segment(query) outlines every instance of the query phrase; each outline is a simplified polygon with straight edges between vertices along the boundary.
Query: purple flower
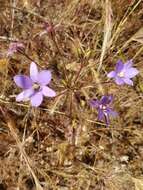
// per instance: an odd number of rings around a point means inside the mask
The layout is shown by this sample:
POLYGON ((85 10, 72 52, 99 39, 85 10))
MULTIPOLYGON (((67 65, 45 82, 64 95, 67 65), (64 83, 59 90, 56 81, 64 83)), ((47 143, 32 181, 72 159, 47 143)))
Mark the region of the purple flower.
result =
POLYGON ((108 126, 110 122, 110 116, 114 116, 113 117, 117 116, 117 113, 114 111, 113 110, 111 106, 113 100, 113 96, 111 95, 107 96, 101 96, 103 97, 99 100, 96 100, 94 99, 90 101, 90 104, 91 106, 96 108, 98 112, 98 120, 101 121, 105 121, 107 125, 108 126))
POLYGON ((7 54, 7 56, 11 56, 19 50, 23 49, 24 47, 24 45, 22 43, 18 42, 13 42, 11 43, 10 43, 7 54))
POLYGON ((115 71, 111 71, 107 76, 110 78, 114 78, 114 79, 116 83, 116 84, 121 85, 125 84, 125 83, 129 85, 132 85, 133 87, 133 81, 130 79, 132 78, 138 74, 140 72, 137 69, 132 67, 133 63, 132 60, 127 61, 124 65, 123 62, 120 60, 119 60, 116 65, 115 71))
POLYGON ((23 90, 21 93, 17 95, 16 100, 17 101, 25 101, 30 100, 32 106, 37 107, 41 104, 43 100, 43 96, 50 97, 55 97, 56 95, 55 91, 54 91, 50 88, 47 86, 50 82, 52 77, 51 72, 48 70, 44 70, 38 71, 37 65, 36 65, 33 61, 30 66, 30 77, 25 75, 16 75, 14 78, 14 80, 17 86, 23 89, 23 90))

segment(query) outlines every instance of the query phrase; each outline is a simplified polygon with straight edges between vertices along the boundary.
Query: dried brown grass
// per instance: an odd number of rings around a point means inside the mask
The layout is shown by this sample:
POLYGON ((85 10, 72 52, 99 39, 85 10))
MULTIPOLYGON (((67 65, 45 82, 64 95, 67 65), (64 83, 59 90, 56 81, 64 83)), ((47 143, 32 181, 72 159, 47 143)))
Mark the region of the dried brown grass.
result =
POLYGON ((1 108, 0 123, 0 189, 9 190, 17 189, 22 190, 52 190, 90 190, 94 189, 98 190, 125 190, 129 189, 142 190, 142 181, 143 167, 142 162, 143 156, 143 116, 142 118, 143 108, 142 93, 143 93, 142 38, 142 30, 143 4, 141 0, 131 2, 126 0, 116 1, 74 0, 70 1, 54 0, 37 1, 31 0, 18 1, 14 0, 9 1, 0 1, 0 38, 1 44, 0 59, 0 104, 1 108), (36 61, 41 68, 48 68, 52 69, 53 75, 53 80, 52 84, 58 95, 54 100, 45 100, 41 107, 37 110, 32 108, 27 104, 19 103, 15 103, 15 95, 19 92, 12 80, 13 76, 18 73, 28 73, 30 61, 28 57, 36 61), (118 58, 125 60, 133 58, 136 66, 140 71, 140 75, 135 80, 135 86, 132 88, 126 86, 119 87, 112 83, 107 83, 106 73, 113 68, 118 58), (90 98, 100 96, 105 93, 113 94, 115 97, 115 107, 120 116, 114 120, 113 119, 109 128, 96 120, 97 113, 89 107, 88 102, 90 98), (6 59, 5 54, 10 42, 17 39, 25 43, 27 57, 17 53, 10 59, 6 59), (52 21, 56 28, 56 35, 55 42, 51 39, 49 35, 38 35, 43 32, 42 25, 44 21, 52 21))

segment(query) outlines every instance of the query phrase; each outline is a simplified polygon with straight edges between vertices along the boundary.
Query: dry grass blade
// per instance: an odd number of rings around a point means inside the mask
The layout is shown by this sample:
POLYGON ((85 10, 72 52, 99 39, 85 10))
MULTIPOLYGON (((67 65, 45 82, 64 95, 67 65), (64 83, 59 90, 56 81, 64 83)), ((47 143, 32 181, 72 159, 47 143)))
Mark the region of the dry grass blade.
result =
MULTIPOLYGON (((110 44, 110 47, 112 44, 114 48, 115 43, 117 40, 120 34, 123 29, 123 27, 128 19, 129 17, 141 2, 143 0, 141 0, 137 1, 137 2, 130 11, 130 7, 129 7, 124 16, 123 19, 122 19, 117 27, 117 28, 113 35, 109 44, 110 44)), ((127 45, 127 42, 126 43, 127 45)))
POLYGON ((103 95, 104 93, 104 89, 100 81, 100 79, 98 74, 92 67, 91 70, 93 74, 95 80, 97 84, 99 92, 103 95))
POLYGON ((133 35, 132 40, 132 41, 136 41, 142 43, 143 45, 143 27, 141 28, 133 35))
MULTIPOLYGON (((142 170, 143 136, 143 98, 142 94, 143 90, 143 27, 142 23, 143 15, 143 0, 45 0, 9 0, 0 0, 0 36, 1 46, 0 55, 0 110, 0 145, 0 189, 7 190, 78 190, 82 189, 87 190, 143 190, 142 170), (56 97, 52 98, 45 92, 43 86, 37 84, 37 80, 28 85, 28 89, 22 89, 14 79, 15 75, 27 75, 26 79, 30 75, 29 68, 31 61, 35 62, 39 68, 39 73, 42 70, 50 70, 52 74, 50 83, 43 85, 53 89, 56 93, 56 97), (133 59, 134 67, 139 71, 139 75, 132 78, 134 86, 124 85, 117 85, 114 79, 108 79, 107 74, 114 69, 114 65, 117 59, 121 59, 125 62, 129 59, 133 59), (36 93, 41 92, 44 99, 39 107, 33 108, 31 104, 32 100, 34 94, 25 98, 21 95, 21 101, 17 101, 17 95, 22 94, 27 97, 29 90, 36 93), (24 44, 24 49, 19 49, 10 56, 6 55, 11 42, 19 42, 24 44), (100 100, 105 96, 110 94, 114 97, 112 102, 108 106, 100 105, 100 100), (104 116, 110 112, 114 115, 112 109, 119 114, 116 118, 111 116, 108 128, 104 116), (93 107, 90 103, 91 99, 97 100, 97 106, 93 107), (102 119, 98 116, 102 110, 102 119)), ((47 80, 46 71, 45 73, 39 80, 47 80)))
POLYGON ((64 21, 64 22, 67 21, 68 21, 69 17, 71 17, 74 13, 76 9, 76 8, 78 5, 80 1, 81 0, 73 0, 68 2, 70 3, 68 4, 65 11, 63 11, 63 15, 62 13, 60 17, 61 19, 60 23, 64 21))
POLYGON ((20 41, 18 39, 10 37, 4 36, 0 36, 0 41, 14 41, 12 42, 20 41))
POLYGON ((58 98, 57 96, 57 99, 51 109, 49 113, 52 115, 55 113, 56 108, 60 101, 62 97, 62 96, 61 94, 58 98))
MULTIPOLYGON (((130 43, 133 41, 139 42, 139 43, 143 44, 143 27, 141 28, 131 37, 125 42, 123 46, 119 49, 115 55, 116 57, 119 53, 120 51, 121 53, 121 50, 125 49, 129 44, 130 43)), ((140 51, 139 49, 139 54, 142 50, 142 46, 140 51)), ((137 54, 138 56, 138 51, 135 56, 134 56, 135 58, 137 54)))
POLYGON ((5 74, 9 61, 8 59, 4 58, 5 59, 0 59, 0 73, 5 74))
POLYGON ((16 127, 14 120, 12 118, 4 109, 0 108, 6 120, 7 124, 8 127, 10 131, 12 136, 16 142, 21 154, 25 161, 25 163, 26 163, 29 170, 32 175, 36 186, 36 190, 43 190, 42 186, 41 186, 39 181, 37 177, 36 176, 35 172, 33 170, 31 165, 32 165, 30 160, 25 151, 23 148, 22 143, 21 143, 17 134, 16 127))
POLYGON ((143 179, 132 178, 132 179, 135 184, 135 190, 143 190, 143 179))
POLYGON ((112 28, 113 26, 112 17, 112 13, 111 2, 108 0, 106 0, 105 3, 105 17, 104 32, 104 38, 102 48, 100 60, 99 64, 98 71, 100 71, 105 54, 107 50, 108 47, 109 49, 109 43, 111 35, 112 28))
MULTIPOLYGON (((15 10, 16 9, 12 8, 11 13, 11 21, 12 19, 11 25, 10 36, 13 37, 13 32, 14 24, 15 10)), ((17 1, 13 0, 11 4, 12 7, 16 7, 16 2, 17 1)))

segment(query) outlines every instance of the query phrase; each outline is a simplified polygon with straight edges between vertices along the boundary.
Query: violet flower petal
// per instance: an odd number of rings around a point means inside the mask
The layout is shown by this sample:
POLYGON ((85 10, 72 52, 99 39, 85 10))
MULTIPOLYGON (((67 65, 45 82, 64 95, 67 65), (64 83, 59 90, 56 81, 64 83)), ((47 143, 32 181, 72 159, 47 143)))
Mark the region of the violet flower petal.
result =
POLYGON ((35 93, 31 98, 30 98, 32 106, 36 107, 40 106, 43 100, 43 94, 40 92, 35 93))
POLYGON ((115 77, 117 73, 114 71, 112 71, 108 73, 107 76, 109 78, 114 78, 115 77))
POLYGON ((44 96, 51 97, 55 97, 56 95, 55 91, 50 88, 46 86, 43 86, 42 88, 42 92, 44 96))
POLYGON ((98 107, 100 103, 99 100, 90 100, 89 105, 90 103, 90 106, 94 107, 98 107))
POLYGON ((100 104, 104 105, 108 104, 108 96, 102 96, 101 101, 100 99, 100 104))
POLYGON ((17 86, 19 86, 21 88, 26 89, 31 88, 33 83, 32 82, 32 81, 28 76, 24 75, 16 75, 14 78, 14 80, 17 86))
POLYGON ((33 61, 30 65, 30 78, 31 78, 33 82, 37 82, 38 80, 38 70, 37 66, 33 61))
POLYGON ((115 79, 116 84, 121 85, 123 85, 124 84, 124 80, 122 79, 123 78, 117 77, 115 79))
POLYGON ((123 79, 126 84, 133 86, 133 81, 132 80, 128 78, 125 78, 123 79))
POLYGON ((123 62, 120 60, 118 60, 115 68, 115 72, 117 73, 121 72, 124 66, 123 62))
POLYGON ((138 74, 140 72, 135 68, 129 68, 129 69, 125 71, 125 78, 132 78, 138 74))
POLYGON ((22 101, 27 101, 27 99, 28 99, 34 94, 34 90, 31 88, 32 89, 28 89, 23 91, 19 94, 16 96, 16 101, 19 101, 17 102, 22 101))
POLYGON ((103 120, 104 116, 104 112, 100 109, 98 109, 98 120, 101 121, 103 120))
POLYGON ((38 77, 38 83, 44 86, 45 85, 49 84, 49 83, 51 80, 52 76, 50 71, 47 70, 43 70, 39 72, 38 77))
POLYGON ((113 111, 111 108, 107 108, 106 110, 107 114, 113 116, 111 117, 116 117, 118 115, 117 112, 113 111))
POLYGON ((111 95, 107 96, 102 96, 102 97, 100 101, 101 104, 106 105, 111 103, 113 99, 113 96, 111 95))
POLYGON ((133 62, 132 60, 128 60, 124 65, 125 70, 126 69, 129 69, 131 66, 132 68, 133 62))

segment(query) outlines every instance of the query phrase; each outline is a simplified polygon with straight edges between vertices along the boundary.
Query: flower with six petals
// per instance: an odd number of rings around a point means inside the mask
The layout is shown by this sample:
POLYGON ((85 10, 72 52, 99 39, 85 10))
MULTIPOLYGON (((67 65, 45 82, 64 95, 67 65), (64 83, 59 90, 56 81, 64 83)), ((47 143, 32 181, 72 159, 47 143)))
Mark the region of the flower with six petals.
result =
POLYGON ((33 62, 32 62, 30 66, 30 77, 25 75, 16 75, 14 78, 14 80, 17 86, 23 89, 23 91, 19 94, 17 95, 16 100, 17 101, 25 101, 30 100, 32 106, 37 107, 42 103, 43 99, 44 96, 49 97, 55 97, 56 95, 55 91, 50 88, 47 86, 50 82, 52 77, 51 72, 48 70, 44 70, 38 71, 37 65, 33 62))
POLYGON ((127 84, 133 86, 133 81, 130 79, 132 78, 138 74, 139 72, 136 68, 132 67, 133 63, 132 60, 127 61, 125 64, 120 60, 119 59, 116 65, 115 71, 111 71, 107 76, 110 78, 114 78, 114 79, 116 83, 116 84, 120 85, 127 84))
POLYGON ((113 96, 111 95, 107 96, 106 94, 106 96, 102 96, 100 100, 96 100, 94 99, 90 101, 90 104, 91 106, 96 108, 98 112, 98 120, 101 121, 105 121, 107 126, 109 125, 110 121, 110 116, 114 117, 118 115, 117 114, 115 111, 114 112, 111 106, 113 100, 113 96))

